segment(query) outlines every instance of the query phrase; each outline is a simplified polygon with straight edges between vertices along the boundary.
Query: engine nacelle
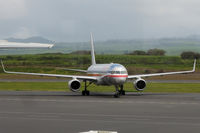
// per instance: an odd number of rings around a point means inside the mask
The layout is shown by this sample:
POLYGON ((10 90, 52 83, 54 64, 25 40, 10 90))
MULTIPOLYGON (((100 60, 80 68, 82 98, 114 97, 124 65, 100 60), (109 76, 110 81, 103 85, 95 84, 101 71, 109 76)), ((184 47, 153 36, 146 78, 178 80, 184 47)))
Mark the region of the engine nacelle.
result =
POLYGON ((80 90, 81 85, 80 81, 76 79, 73 79, 69 81, 68 84, 69 87, 71 91, 76 92, 80 90))
POLYGON ((134 86, 137 91, 143 91, 146 86, 146 81, 143 79, 140 78, 138 79, 133 82, 134 86))

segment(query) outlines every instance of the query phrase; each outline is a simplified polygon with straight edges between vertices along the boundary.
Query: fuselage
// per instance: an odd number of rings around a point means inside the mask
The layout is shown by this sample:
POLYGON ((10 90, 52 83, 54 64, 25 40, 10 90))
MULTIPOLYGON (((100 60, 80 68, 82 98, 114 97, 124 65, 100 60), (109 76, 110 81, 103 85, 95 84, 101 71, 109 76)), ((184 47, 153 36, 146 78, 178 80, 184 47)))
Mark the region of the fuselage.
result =
POLYGON ((111 64, 98 64, 92 65, 88 68, 87 73, 90 76, 94 76, 98 78, 98 81, 95 83, 98 85, 123 85, 125 83, 128 76, 127 70, 126 69, 123 65, 119 64, 109 63, 111 64))

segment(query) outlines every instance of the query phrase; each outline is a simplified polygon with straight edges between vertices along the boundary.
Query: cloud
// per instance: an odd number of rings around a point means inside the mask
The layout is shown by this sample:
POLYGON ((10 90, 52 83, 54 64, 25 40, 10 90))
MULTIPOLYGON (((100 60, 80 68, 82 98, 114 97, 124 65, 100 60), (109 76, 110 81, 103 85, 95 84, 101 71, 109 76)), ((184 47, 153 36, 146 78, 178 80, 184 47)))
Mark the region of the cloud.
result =
POLYGON ((185 36, 191 34, 200 34, 198 27, 200 27, 200 7, 199 9, 200 1, 198 0, 190 0, 186 1, 182 0, 175 0, 171 1, 167 0, 61 0, 57 1, 53 0, 0 0, 0 37, 10 36, 23 37, 34 35, 38 35, 46 37, 53 40, 62 41, 89 41, 89 32, 93 32, 96 40, 119 39, 146 38, 185 36))
POLYGON ((26 27, 20 27, 18 31, 12 35, 13 37, 17 38, 21 38, 22 39, 30 37, 35 35, 36 34, 31 31, 29 31, 31 30, 26 27))
POLYGON ((0 0, 0 20, 9 19, 15 19, 26 15, 26 10, 27 12, 25 0, 0 0))

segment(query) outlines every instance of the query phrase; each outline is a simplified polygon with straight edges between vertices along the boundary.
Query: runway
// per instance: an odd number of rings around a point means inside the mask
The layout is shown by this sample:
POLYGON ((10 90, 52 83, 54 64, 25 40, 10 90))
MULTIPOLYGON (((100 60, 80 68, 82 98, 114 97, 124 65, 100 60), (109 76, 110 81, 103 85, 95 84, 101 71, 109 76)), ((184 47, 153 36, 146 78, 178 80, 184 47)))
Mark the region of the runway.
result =
POLYGON ((195 133, 199 133, 200 129, 200 94, 188 94, 180 93, 176 94, 172 93, 145 93, 142 95, 135 93, 128 93, 127 95, 117 99, 112 97, 112 93, 100 93, 96 94, 94 93, 90 96, 85 97, 75 93, 63 92, 34 92, 12 91, 0 91, 0 132, 3 133, 47 133, 77 133, 92 130, 105 130, 116 131, 119 133, 135 133, 133 132, 142 133, 178 133, 176 132, 186 133, 190 132, 195 133))

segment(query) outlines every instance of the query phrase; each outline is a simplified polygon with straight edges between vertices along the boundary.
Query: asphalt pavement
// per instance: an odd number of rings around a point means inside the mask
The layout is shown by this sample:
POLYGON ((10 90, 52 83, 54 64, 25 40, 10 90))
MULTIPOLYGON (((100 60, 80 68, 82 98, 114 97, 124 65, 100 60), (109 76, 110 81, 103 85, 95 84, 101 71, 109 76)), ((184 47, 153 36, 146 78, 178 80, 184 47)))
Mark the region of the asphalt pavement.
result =
POLYGON ((145 94, 130 93, 120 98, 113 98, 112 93, 92 93, 91 96, 83 96, 79 93, 63 92, 43 92, 21 91, 0 91, 0 132, 4 133, 77 133, 92 130, 103 130, 116 131, 119 133, 173 133, 186 133, 190 132, 195 133, 200 133, 200 94, 168 93, 143 93, 145 94))

